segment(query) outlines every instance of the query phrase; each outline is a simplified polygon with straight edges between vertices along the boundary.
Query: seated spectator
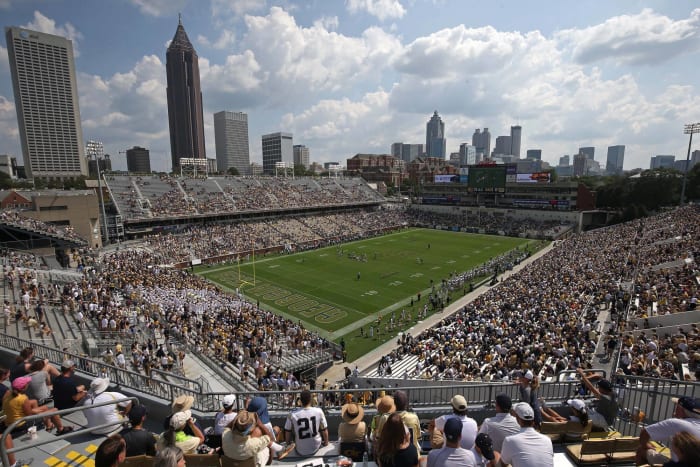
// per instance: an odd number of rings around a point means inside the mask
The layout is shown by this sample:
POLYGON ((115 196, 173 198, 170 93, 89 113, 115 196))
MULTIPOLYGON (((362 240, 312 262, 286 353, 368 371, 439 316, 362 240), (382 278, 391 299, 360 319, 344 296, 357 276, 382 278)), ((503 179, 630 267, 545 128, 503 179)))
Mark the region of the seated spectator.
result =
POLYGON ((656 451, 650 441, 655 441, 670 446, 674 434, 684 431, 700 439, 700 400, 689 397, 673 398, 675 405, 672 417, 668 419, 643 427, 640 434, 640 445, 637 455, 637 465, 648 464, 663 464, 669 461, 678 462, 679 458, 676 452, 672 450, 671 460, 665 455, 656 451))
POLYGON ((122 430, 120 434, 126 443, 126 456, 129 457, 140 455, 156 456, 156 442, 155 435, 143 427, 147 414, 147 408, 142 404, 131 408, 128 414, 128 418, 131 426, 122 430))
POLYGON ((664 464, 664 467, 697 467, 700 463, 700 438, 697 437, 686 431, 682 431, 675 434, 672 439, 671 446, 671 451, 678 459, 678 461, 670 461, 664 464))
POLYGON ((84 414, 90 427, 95 427, 101 425, 109 424, 109 426, 89 430, 93 433, 98 434, 109 434, 120 428, 121 424, 127 421, 126 415, 131 407, 130 401, 116 403, 128 397, 123 394, 118 392, 106 392, 109 385, 109 379, 105 378, 95 378, 91 383, 90 387, 87 394, 84 398, 83 405, 87 407, 107 402, 114 401, 114 403, 86 409, 84 414))
POLYGON ((34 360, 30 366, 30 373, 27 375, 32 379, 27 390, 27 394, 29 397, 38 401, 39 405, 43 405, 49 402, 52 398, 52 389, 51 378, 46 370, 44 370, 46 363, 44 360, 34 360))
POLYGON ((381 436, 377 443, 377 463, 379 467, 417 467, 419 462, 419 453, 415 446, 411 441, 409 430, 404 424, 399 413, 395 412, 388 417, 381 430, 381 436))
POLYGON ((428 455, 427 464, 428 467, 444 467, 472 466, 476 464, 476 460, 473 453, 469 450, 462 448, 460 441, 463 430, 462 422, 459 418, 452 417, 447 420, 443 427, 445 442, 445 447, 431 450, 428 455))
MULTIPOLYGON (((194 402, 194 397, 190 395, 181 395, 176 397, 171 406, 172 410, 171 414, 166 417, 163 424, 163 429, 166 430, 170 427, 170 418, 174 413, 186 411, 190 410, 194 402)), ((185 434, 192 436, 196 436, 195 432, 190 427, 189 422, 185 428, 185 434)), ((202 433, 203 429, 195 419, 194 424, 202 433)))
POLYGON ((372 419, 370 426, 370 433, 369 440, 371 449, 374 453, 374 448, 376 448, 380 436, 381 430, 383 426, 390 414, 395 412, 396 410, 393 397, 388 395, 383 395, 376 400, 377 414, 372 419))
POLYGON ((186 463, 183 450, 175 446, 169 446, 159 450, 154 460, 153 467, 185 467, 186 463))
POLYGON ((216 435, 222 435, 225 429, 236 417, 237 413, 233 410, 236 402, 236 395, 230 394, 223 398, 222 409, 216 414, 214 423, 213 432, 216 435))
MULTIPOLYGON (((12 389, 6 392, 2 402, 2 408, 6 416, 4 422, 4 427, 8 426, 26 416, 41 414, 47 414, 44 421, 47 431, 51 431, 56 426, 58 435, 67 433, 73 430, 73 427, 63 425, 62 421, 59 415, 47 415, 58 410, 44 405, 39 405, 37 401, 28 397, 25 392, 31 381, 30 376, 23 376, 15 379, 12 383, 12 389)), ((23 422, 12 431, 15 433, 21 433, 27 430, 26 423, 23 422)))
POLYGON ((247 404, 247 411, 256 413, 262 422, 262 423, 266 425, 271 432, 273 436, 273 440, 276 441, 280 438, 279 435, 280 427, 273 427, 269 415, 267 401, 264 397, 256 396, 249 400, 247 404))
POLYGON ((500 465, 500 453, 494 449, 494 445, 491 437, 486 433, 479 433, 476 438, 474 451, 472 451, 475 456, 477 466, 490 467, 496 467, 500 465))
POLYGON ((190 411, 186 410, 181 412, 177 412, 171 415, 168 430, 162 433, 158 442, 159 449, 175 446, 181 448, 185 454, 191 454, 196 453, 198 447, 203 444, 205 439, 203 433, 195 424, 190 411), (185 426, 189 426, 195 435, 193 436, 188 435, 184 432, 185 426))
POLYGON ((291 446, 294 442, 297 453, 301 456, 313 456, 321 446, 327 446, 329 443, 327 423, 324 412, 319 408, 311 406, 312 396, 310 391, 304 389, 300 396, 301 408, 294 409, 288 416, 284 426, 287 444, 291 446))
POLYGON ((366 424, 363 420, 364 416, 364 410, 359 404, 354 403, 342 405, 341 412, 342 421, 339 426, 338 433, 338 438, 341 443, 360 443, 365 441, 366 429, 366 424))
POLYGON ((53 387, 54 405, 58 410, 68 409, 73 407, 86 396, 87 392, 84 385, 78 385, 75 381, 73 376, 75 371, 75 363, 71 360, 65 360, 61 365, 61 374, 54 379, 53 387))
MULTIPOLYGON (((420 441, 422 434, 419 418, 414 412, 409 410, 408 396, 405 391, 399 390, 394 393, 394 401, 396 408, 396 412, 400 415, 403 422, 409 431, 412 442, 416 448, 417 452, 421 452, 420 441)), ((476 425, 474 422, 474 428, 476 432, 476 425)), ((464 404, 466 410, 466 400, 464 404)))
MULTIPOLYGON (((442 415, 433 421, 434 431, 436 430, 441 433, 444 433, 445 424, 449 419, 456 418, 461 421, 462 433, 460 440, 460 444, 462 448, 469 450, 473 448, 474 443, 478 430, 476 421, 467 415, 467 403, 465 398, 461 395, 455 395, 451 400, 453 413, 449 415, 442 415)), ((434 443, 439 445, 442 440, 441 446, 446 446, 446 440, 435 435, 434 443)), ((433 445, 434 448, 439 446, 433 445)))
POLYGON ((494 417, 485 419, 479 430, 479 434, 487 434, 493 445, 494 450, 500 452, 503 441, 506 437, 519 432, 520 428, 515 418, 510 413, 512 402, 511 398, 506 394, 503 393, 496 396, 495 400, 496 416, 494 417))
POLYGON ((509 464, 513 467, 525 467, 532 466, 553 467, 553 447, 551 439, 544 435, 534 430, 535 418, 534 410, 527 402, 521 402, 513 405, 512 411, 522 429, 520 433, 509 436, 504 440, 501 455, 501 464, 509 464))
POLYGON ((95 453, 95 458, 94 463, 95 467, 118 467, 124 460, 126 456, 126 444, 123 438, 120 435, 116 434, 109 437, 102 442, 95 453))
POLYGON ((270 449, 273 445, 272 434, 268 427, 264 425, 256 413, 243 410, 238 413, 234 421, 230 423, 222 436, 222 449, 224 456, 236 460, 245 460, 255 457, 257 466, 260 467, 266 465, 270 458, 270 449))

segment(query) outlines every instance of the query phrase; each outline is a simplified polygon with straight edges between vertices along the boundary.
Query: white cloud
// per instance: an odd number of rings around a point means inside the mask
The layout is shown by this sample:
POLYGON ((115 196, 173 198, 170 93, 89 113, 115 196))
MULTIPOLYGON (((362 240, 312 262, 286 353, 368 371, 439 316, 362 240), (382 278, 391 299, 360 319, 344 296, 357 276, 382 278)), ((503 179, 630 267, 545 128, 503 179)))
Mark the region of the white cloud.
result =
POLYGON ((337 16, 324 16, 314 21, 314 27, 321 28, 330 31, 338 30, 337 29, 339 25, 339 20, 337 16))
POLYGON ((700 48, 700 9, 693 10, 688 18, 675 21, 650 9, 645 9, 635 15, 622 15, 611 18, 602 23, 583 29, 569 29, 558 32, 555 37, 572 50, 573 59, 581 63, 589 63, 609 59, 631 64, 657 64, 683 54, 697 52, 700 48))
POLYGON ((402 18, 407 12, 399 0, 346 0, 347 9, 351 13, 366 12, 371 15, 377 17, 381 22, 389 18, 402 18))
POLYGON ((7 48, 6 48, 1 45, 0 46, 0 72, 5 72, 9 71, 9 63, 8 52, 7 48))
POLYGON ((17 125, 17 116, 14 104, 14 102, 1 95, 0 96, 0 153, 5 154, 10 154, 16 156, 22 155, 14 152, 17 150, 15 146, 11 145, 10 143, 18 142, 19 138, 19 133, 17 125))
POLYGON ((266 0, 211 0, 211 6, 212 16, 215 22, 221 19, 230 19, 231 16, 238 17, 248 13, 262 10, 266 4, 266 0))
POLYGON ((204 46, 219 50, 229 49, 232 48, 236 41, 236 39, 234 31, 226 29, 222 29, 221 33, 217 39, 210 41, 206 36, 202 35, 197 35, 197 41, 204 46))
POLYGON ((54 20, 45 16, 40 11, 34 11, 34 20, 20 27, 28 29, 59 36, 69 39, 73 42, 74 55, 79 57, 78 43, 83 37, 81 33, 70 23, 67 23, 63 26, 57 25, 54 20))
POLYGON ((0 9, 9 9, 11 6, 12 1, 10 0, 0 0, 0 9))
POLYGON ((130 0, 131 3, 137 7, 143 14, 158 17, 173 15, 183 10, 188 0, 130 0))

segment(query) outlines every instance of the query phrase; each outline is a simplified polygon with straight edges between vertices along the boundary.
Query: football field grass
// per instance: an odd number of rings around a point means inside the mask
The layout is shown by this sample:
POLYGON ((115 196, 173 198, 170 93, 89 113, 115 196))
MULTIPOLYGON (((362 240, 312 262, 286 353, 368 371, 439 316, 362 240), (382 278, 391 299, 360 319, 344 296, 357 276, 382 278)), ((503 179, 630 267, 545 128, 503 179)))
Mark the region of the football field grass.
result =
MULTIPOLYGON (((260 258, 244 263, 210 267, 198 267, 197 272, 208 279, 231 291, 238 289, 250 300, 259 302, 263 308, 270 309, 291 319, 303 321, 305 325, 336 341, 344 335, 346 342, 359 332, 359 328, 374 325, 378 315, 386 318, 387 314, 404 309, 413 314, 412 323, 406 320, 405 329, 415 323, 417 311, 423 308, 433 283, 438 285, 452 273, 460 273, 481 265, 490 259, 516 248, 523 248, 533 240, 426 229, 407 229, 393 234, 295 254, 260 258), (421 301, 416 300, 421 293, 421 301)), ((348 350, 351 355, 375 347, 392 336, 384 334, 356 350, 348 350)))

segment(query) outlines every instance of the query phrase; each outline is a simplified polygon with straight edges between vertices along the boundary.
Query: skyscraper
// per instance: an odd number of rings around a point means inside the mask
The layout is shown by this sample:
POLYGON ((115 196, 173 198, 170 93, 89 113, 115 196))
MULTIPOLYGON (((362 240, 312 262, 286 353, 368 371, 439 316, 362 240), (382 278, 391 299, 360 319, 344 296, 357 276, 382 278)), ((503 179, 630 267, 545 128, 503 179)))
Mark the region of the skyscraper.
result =
POLYGON ((248 122, 248 118, 247 114, 240 112, 221 111, 214 114, 214 122, 217 166, 217 171, 225 173, 232 167, 236 168, 239 174, 244 175, 248 174, 250 165, 248 122))
POLYGON ((499 136, 496 138, 496 142, 494 150, 494 154, 505 155, 509 155, 512 146, 511 137, 509 136, 499 136))
MULTIPOLYGON (((669 168, 674 167, 675 161, 675 155, 657 155, 650 158, 650 169, 669 168)), ((683 164, 685 164, 685 160, 682 160, 683 164)))
POLYGON ((520 158, 521 144, 521 139, 522 129, 520 125, 511 126, 510 133, 511 143, 510 154, 520 158))
POLYGON ((127 171, 133 173, 142 173, 146 174, 151 173, 150 158, 150 154, 149 150, 138 146, 134 146, 126 151, 127 167, 127 171))
POLYGON ((625 147, 624 145, 618 145, 614 146, 609 146, 607 151, 606 172, 609 174, 621 174, 623 170, 624 157, 625 147))
POLYGON ((5 30, 21 144, 26 173, 28 178, 60 179, 73 178, 88 175, 81 125, 72 41, 61 37, 16 27, 9 27, 5 30))
POLYGON ((444 123, 436 110, 433 115, 426 125, 426 155, 429 157, 436 157, 445 158, 446 154, 446 143, 444 127, 444 123))
POLYGON ((542 150, 540 149, 528 149, 526 153, 526 158, 529 159, 541 160, 542 156, 542 150))
POLYGON ((293 145, 293 155, 294 165, 300 165, 304 166, 304 168, 308 169, 310 164, 310 153, 309 148, 304 145, 293 145))
POLYGON ((285 162, 293 165, 293 134, 279 132, 265 135, 262 135, 262 148, 263 172, 267 174, 275 174, 275 164, 278 162, 285 162))
POLYGON ((189 40, 180 19, 172 41, 167 50, 166 57, 167 94, 172 166, 175 171, 179 166, 179 158, 206 158, 205 147, 202 102, 198 61, 198 55, 189 40))
POLYGON ((484 128, 482 133, 480 129, 476 129, 472 137, 472 144, 475 148, 477 155, 480 154, 484 157, 490 157, 491 145, 491 135, 488 128, 484 128))
POLYGON ((459 148, 460 160, 460 165, 473 165, 477 163, 476 156, 476 150, 474 146, 467 143, 461 143, 459 148))
POLYGON ((595 148, 596 147, 580 147, 579 150, 579 154, 583 154, 587 157, 586 158, 590 160, 594 160, 595 148))
POLYGON ((559 166, 569 166, 570 164, 570 159, 569 155, 564 155, 560 157, 559 162, 559 166))

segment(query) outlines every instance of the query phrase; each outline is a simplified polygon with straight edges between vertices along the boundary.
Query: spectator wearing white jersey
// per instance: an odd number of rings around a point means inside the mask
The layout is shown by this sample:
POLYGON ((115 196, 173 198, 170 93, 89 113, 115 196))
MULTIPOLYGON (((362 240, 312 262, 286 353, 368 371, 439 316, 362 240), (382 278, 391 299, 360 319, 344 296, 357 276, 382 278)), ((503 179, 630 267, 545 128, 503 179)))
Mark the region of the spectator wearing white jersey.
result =
POLYGON ((287 443, 295 443, 296 452, 301 456, 311 456, 315 454, 321 446, 327 446, 329 442, 327 423, 324 413, 320 408, 311 406, 312 395, 310 391, 305 390, 300 394, 300 399, 302 407, 293 410, 287 417, 284 428, 287 443))

